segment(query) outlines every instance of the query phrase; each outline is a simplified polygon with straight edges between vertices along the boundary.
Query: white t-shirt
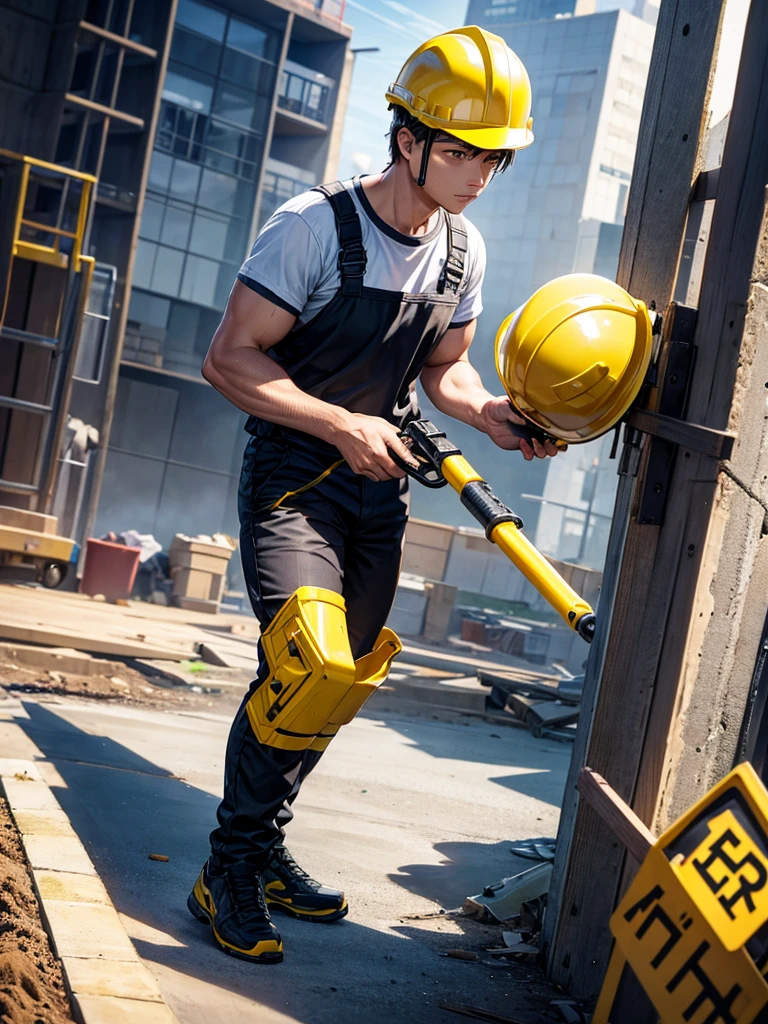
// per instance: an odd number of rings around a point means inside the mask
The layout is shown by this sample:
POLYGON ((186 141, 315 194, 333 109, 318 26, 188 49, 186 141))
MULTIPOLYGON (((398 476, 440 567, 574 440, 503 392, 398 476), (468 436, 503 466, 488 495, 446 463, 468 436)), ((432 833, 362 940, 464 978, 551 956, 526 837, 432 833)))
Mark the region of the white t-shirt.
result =
MULTIPOLYGON (((320 192, 306 191, 283 204, 263 226, 238 276, 242 282, 297 317, 296 329, 311 320, 333 297, 340 285, 338 262, 339 245, 334 215, 330 202, 320 192)), ((434 214, 425 234, 415 237, 401 233, 381 219, 370 204, 358 177, 343 183, 354 200, 360 220, 367 263, 363 286, 411 294, 434 292, 447 254, 447 228, 443 211, 434 214)), ((468 239, 468 248, 458 304, 451 326, 463 326, 479 316, 482 309, 481 291, 486 259, 484 242, 477 228, 464 218, 468 239)))

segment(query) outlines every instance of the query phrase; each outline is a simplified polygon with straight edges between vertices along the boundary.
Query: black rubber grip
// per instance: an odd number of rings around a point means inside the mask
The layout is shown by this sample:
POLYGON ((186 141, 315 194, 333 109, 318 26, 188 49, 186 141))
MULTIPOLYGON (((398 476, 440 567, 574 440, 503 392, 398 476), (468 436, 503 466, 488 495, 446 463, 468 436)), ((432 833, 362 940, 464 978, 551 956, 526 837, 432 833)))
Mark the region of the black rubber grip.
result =
MULTIPOLYGON (((532 442, 534 439, 539 441, 543 445, 548 441, 554 443, 558 449, 567 450, 567 444, 563 441, 554 437, 542 429, 535 426, 527 420, 525 424, 518 424, 508 420, 507 427, 513 435, 525 440, 533 447, 532 442)), ((513 410, 519 415, 518 409, 513 410)))
POLYGON ((510 421, 507 421, 508 428, 513 435, 526 440, 530 443, 534 437, 543 442, 545 438, 542 431, 534 431, 533 429, 521 424, 516 424, 510 421))
POLYGON ((487 482, 481 480, 468 482, 462 489, 460 499, 462 503, 485 529, 486 535, 490 541, 493 529, 502 522, 512 522, 521 530, 524 525, 522 519, 509 509, 492 491, 487 482))

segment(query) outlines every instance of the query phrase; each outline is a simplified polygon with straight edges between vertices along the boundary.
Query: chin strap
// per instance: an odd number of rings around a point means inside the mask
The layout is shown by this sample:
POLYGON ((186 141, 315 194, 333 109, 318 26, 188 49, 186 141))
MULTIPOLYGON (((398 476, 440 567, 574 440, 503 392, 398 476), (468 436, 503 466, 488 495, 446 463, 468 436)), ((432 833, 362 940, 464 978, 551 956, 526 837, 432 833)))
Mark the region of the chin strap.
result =
POLYGON ((424 188, 426 179, 428 162, 432 147, 435 139, 436 133, 433 129, 429 129, 424 141, 419 175, 417 181, 418 187, 424 188))

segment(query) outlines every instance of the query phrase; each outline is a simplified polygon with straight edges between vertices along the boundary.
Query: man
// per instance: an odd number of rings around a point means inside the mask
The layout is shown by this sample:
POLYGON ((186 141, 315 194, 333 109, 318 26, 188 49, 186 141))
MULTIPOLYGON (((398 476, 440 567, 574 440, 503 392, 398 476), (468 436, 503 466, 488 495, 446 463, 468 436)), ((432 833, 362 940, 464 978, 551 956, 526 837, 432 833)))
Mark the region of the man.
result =
POLYGON ((555 446, 514 437, 509 425, 523 423, 506 400, 487 393, 467 357, 479 313, 485 256, 481 235, 461 214, 532 139, 528 75, 505 41, 473 26, 438 35, 413 53, 386 95, 393 109, 390 164, 383 173, 312 190, 290 200, 266 223, 240 273, 205 361, 203 374, 212 385, 250 416, 239 498, 242 560, 250 598, 262 628, 259 671, 233 723, 227 749, 224 796, 211 840, 212 852, 187 902, 192 915, 211 926, 220 949, 252 962, 269 963, 282 960, 282 940, 268 913, 271 906, 304 920, 331 922, 348 913, 344 894, 313 881, 295 862, 281 841, 299 788, 341 722, 348 721, 385 674, 400 643, 384 626, 395 594, 407 513, 406 476, 394 458, 414 463, 398 431, 416 412, 414 385, 417 377, 436 408, 481 430, 498 446, 532 459, 556 454, 555 446))

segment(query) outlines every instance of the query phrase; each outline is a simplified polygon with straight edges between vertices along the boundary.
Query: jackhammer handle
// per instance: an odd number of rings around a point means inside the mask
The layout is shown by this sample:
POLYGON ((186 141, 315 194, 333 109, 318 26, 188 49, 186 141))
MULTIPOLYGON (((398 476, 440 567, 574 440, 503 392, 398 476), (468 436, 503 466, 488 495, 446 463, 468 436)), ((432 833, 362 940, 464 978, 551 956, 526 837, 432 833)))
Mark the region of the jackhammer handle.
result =
MULTIPOLYGON (((415 420, 408 424, 401 435, 403 441, 420 465, 415 469, 392 455, 407 473, 424 484, 434 487, 448 483, 459 495, 462 503, 485 529, 487 538, 501 548, 507 556, 547 601, 584 640, 591 643, 594 634, 595 617, 591 606, 579 596, 521 531, 524 525, 521 519, 494 494, 490 487, 465 459, 460 450, 447 439, 444 433, 428 420, 415 420)), ((518 426, 510 423, 510 428, 516 430, 518 426)))
POLYGON ((548 602, 582 638, 591 643, 594 635, 595 617, 591 606, 579 596, 514 523, 501 523, 492 530, 491 539, 500 548, 520 571, 548 602))
POLYGON ((522 521, 504 506, 462 455, 451 455, 442 460, 441 469, 447 481, 459 494, 463 503, 486 528, 486 537, 498 546, 544 598, 583 639, 591 644, 594 634, 595 618, 592 607, 577 594, 543 555, 521 531, 522 521))

